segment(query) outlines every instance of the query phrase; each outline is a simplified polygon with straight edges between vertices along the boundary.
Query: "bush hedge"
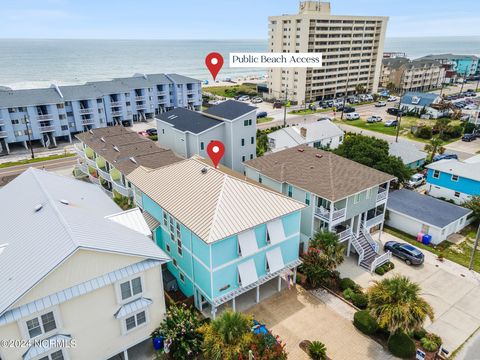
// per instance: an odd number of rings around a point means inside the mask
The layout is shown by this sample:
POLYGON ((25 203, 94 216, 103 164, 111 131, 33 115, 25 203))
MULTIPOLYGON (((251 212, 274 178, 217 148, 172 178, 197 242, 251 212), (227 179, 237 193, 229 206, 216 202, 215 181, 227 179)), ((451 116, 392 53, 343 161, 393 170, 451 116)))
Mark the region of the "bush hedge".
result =
POLYGON ((439 347, 439 345, 434 341, 425 337, 420 340, 422 346, 426 351, 431 352, 437 351, 439 347))
POLYGON ((413 338, 420 341, 423 338, 427 335, 427 331, 423 328, 414 331, 412 335, 413 335, 413 338))
POLYGON ((355 327, 361 331, 363 333, 367 335, 371 335, 375 334, 378 329, 378 324, 375 319, 371 316, 367 310, 360 310, 354 314, 354 320, 353 322, 355 327))
POLYGON ((389 351, 395 356, 402 358, 410 358, 414 357, 416 353, 416 349, 414 341, 410 337, 404 333, 397 333, 390 336, 387 343, 389 351))
POLYGON ((375 273, 381 276, 383 276, 385 273, 385 271, 383 267, 378 267, 375 269, 375 273))
POLYGON ((351 289, 355 291, 360 287, 351 279, 349 278, 342 278, 340 281, 339 285, 341 290, 343 291, 347 289, 351 289))
POLYGON ((355 293, 353 289, 349 288, 348 288, 344 290, 342 294, 343 294, 343 297, 347 300, 351 300, 356 293, 355 293))
POLYGON ((368 299, 366 295, 362 293, 354 293, 351 297, 352 304, 361 309, 366 309, 368 305, 368 299))

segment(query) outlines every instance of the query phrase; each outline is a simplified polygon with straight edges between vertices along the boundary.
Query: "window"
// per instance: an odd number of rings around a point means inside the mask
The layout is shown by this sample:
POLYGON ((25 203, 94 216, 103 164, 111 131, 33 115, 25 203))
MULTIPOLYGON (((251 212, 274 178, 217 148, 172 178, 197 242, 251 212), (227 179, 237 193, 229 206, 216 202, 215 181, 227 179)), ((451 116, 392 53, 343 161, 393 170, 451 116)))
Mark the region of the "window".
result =
POLYGON ((100 98, 98 99, 97 100, 97 104, 101 104, 102 103, 102 99, 100 98))
POLYGON ((19 124, 19 120, 17 119, 12 119, 11 121, 12 125, 16 125, 19 124))
POLYGON ((126 282, 120 284, 121 297, 123 301, 131 297, 139 294, 142 293, 142 286, 141 279, 142 278, 138 277, 133 279, 126 282))
POLYGON ((132 330, 137 327, 145 323, 146 323, 146 315, 145 311, 143 311, 125 319, 125 323, 127 332, 132 330))
POLYGON ((293 189, 292 185, 288 185, 287 193, 289 197, 292 197, 293 195, 293 189))
POLYGON ((177 250, 179 255, 182 255, 183 253, 182 242, 179 238, 177 241, 177 250))
POLYGON ((69 129, 68 125, 62 125, 61 128, 62 131, 68 131, 69 129))
POLYGON ((43 334, 54 330, 57 328, 53 312, 49 312, 38 317, 34 318, 26 322, 27 328, 30 338, 33 338, 43 334))
POLYGON ((246 161, 246 157, 244 156, 242 156, 242 162, 245 162, 246 161))
POLYGON ((254 144, 255 140, 255 138, 253 137, 251 137, 251 144, 254 144))
POLYGON ((452 181, 458 182, 459 178, 459 176, 457 175, 452 175, 451 178, 452 181))
POLYGON ((244 120, 244 126, 251 126, 252 124, 252 120, 250 119, 246 120, 244 120))
POLYGON ((167 214, 166 212, 163 212, 163 220, 164 226, 167 226, 168 225, 168 221, 167 214))
POLYGON ((204 150, 204 142, 201 142, 200 145, 200 149, 203 150, 204 150))
POLYGON ((174 257, 173 261, 173 265, 176 267, 178 267, 178 264, 176 259, 174 257))
POLYGON ((254 156, 253 154, 250 154, 250 160, 252 160, 254 156))
POLYGON ((439 170, 434 170, 433 175, 432 174, 433 178, 438 179, 440 175, 440 174, 439 170))
POLYGON ((366 194, 366 199, 369 199, 371 196, 372 189, 370 188, 371 189, 367 189, 366 194))
POLYGON ((460 192, 456 192, 454 193, 454 197, 455 197, 459 198, 460 196, 460 192))
POLYGON ((64 104, 62 103, 56 105, 57 109, 63 109, 64 108, 64 104))
POLYGON ((241 140, 241 146, 245 146, 245 140, 243 137, 241 140))
POLYGON ((185 283, 185 278, 184 274, 180 272, 179 275, 179 279, 180 277, 181 282, 185 283))
POLYGON ((305 203, 306 205, 310 205, 310 193, 305 193, 305 203))
POLYGON ((261 183, 262 183, 263 180, 260 174, 259 175, 258 182, 261 183))
POLYGON ((166 244, 166 251, 170 253, 171 250, 169 244, 166 244))
POLYGON ((268 245, 269 243, 270 245, 271 241, 268 229, 267 228, 266 235, 266 241, 268 245))
POLYGON ((66 359, 64 358, 62 350, 58 350, 48 355, 43 357, 37 360, 62 360, 66 359))
POLYGON ((360 200, 360 193, 358 193, 354 195, 354 204, 357 204, 360 200))

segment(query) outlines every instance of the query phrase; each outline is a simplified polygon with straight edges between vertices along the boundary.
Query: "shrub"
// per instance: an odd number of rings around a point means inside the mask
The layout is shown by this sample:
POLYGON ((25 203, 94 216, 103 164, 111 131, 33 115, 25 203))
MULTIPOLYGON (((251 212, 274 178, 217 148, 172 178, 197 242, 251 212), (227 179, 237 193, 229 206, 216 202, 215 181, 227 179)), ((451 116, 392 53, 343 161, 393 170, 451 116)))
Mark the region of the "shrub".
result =
POLYGON ((464 126, 464 132, 467 133, 473 133, 475 130, 476 129, 476 125, 472 123, 468 122, 466 122, 464 126))
POLYGON ((424 139, 431 139, 433 135, 432 130, 432 128, 427 126, 421 126, 423 127, 419 127, 415 134, 416 137, 424 139))
POLYGON ((437 351, 439 347, 439 345, 434 341, 425 337, 420 340, 422 346, 426 351, 431 352, 437 351))
POLYGON ((389 271, 394 269, 395 267, 394 263, 390 261, 388 262, 383 265, 387 268, 388 268, 389 271))
POLYGON ((442 343, 443 342, 440 336, 437 335, 433 333, 427 333, 425 337, 426 338, 431 341, 435 342, 438 346, 439 348, 442 343))
POLYGON ((347 300, 351 300, 352 298, 355 294, 355 292, 350 288, 348 288, 343 291, 343 297, 347 300))
POLYGON ((351 289, 355 290, 359 287, 352 279, 348 278, 342 278, 340 281, 340 289, 343 291, 347 289, 351 289))
POLYGON ((416 330, 415 330, 412 335, 413 335, 413 338, 417 340, 421 340, 423 338, 427 335, 427 331, 423 328, 420 329, 416 330))
POLYGON ((308 347, 308 353, 311 359, 314 360, 325 360, 327 359, 326 350, 326 346, 322 343, 319 341, 312 341, 308 347))
POLYGON ((355 293, 351 296, 351 300, 353 304, 357 307, 361 309, 366 309, 368 304, 368 299, 366 295, 362 293, 355 293))
POLYGON ((387 343, 389 351, 395 356, 402 358, 411 358, 415 356, 416 350, 415 344, 413 340, 409 336, 402 332, 391 335, 387 343))
POLYGON ((356 312, 354 315, 354 320, 353 322, 355 327, 361 331, 363 333, 367 335, 373 335, 378 329, 378 324, 376 321, 370 314, 367 310, 363 310, 356 312))
POLYGON ((385 273, 385 271, 383 267, 378 267, 375 269, 375 273, 381 276, 383 276, 385 273))

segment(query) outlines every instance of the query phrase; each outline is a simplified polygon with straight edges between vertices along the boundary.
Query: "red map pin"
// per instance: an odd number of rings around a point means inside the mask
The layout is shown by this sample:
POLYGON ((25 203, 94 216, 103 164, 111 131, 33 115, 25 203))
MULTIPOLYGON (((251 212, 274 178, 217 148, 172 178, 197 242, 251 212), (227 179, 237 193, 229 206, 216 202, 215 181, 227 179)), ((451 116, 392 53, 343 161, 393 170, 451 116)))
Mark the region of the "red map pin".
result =
POLYGON ((211 52, 213 53, 208 54, 205 60, 205 63, 215 81, 216 77, 223 66, 224 62, 222 55, 216 52, 211 52))
POLYGON ((219 141, 215 140, 209 143, 207 147, 207 153, 216 168, 217 168, 220 161, 224 154, 225 148, 223 143, 219 141))

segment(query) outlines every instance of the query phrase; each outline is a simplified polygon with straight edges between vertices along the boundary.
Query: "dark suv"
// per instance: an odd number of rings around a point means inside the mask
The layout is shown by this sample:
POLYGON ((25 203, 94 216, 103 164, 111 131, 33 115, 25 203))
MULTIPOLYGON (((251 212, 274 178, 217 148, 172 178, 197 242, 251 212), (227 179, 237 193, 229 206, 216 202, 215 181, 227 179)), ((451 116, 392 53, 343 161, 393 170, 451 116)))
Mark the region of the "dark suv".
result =
POLYGON ((424 254, 419 250, 413 246, 409 244, 405 243, 401 243, 393 241, 387 241, 384 246, 384 251, 391 251, 392 255, 396 256, 401 259, 404 260, 407 265, 419 265, 423 264, 424 260, 424 254))

